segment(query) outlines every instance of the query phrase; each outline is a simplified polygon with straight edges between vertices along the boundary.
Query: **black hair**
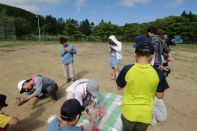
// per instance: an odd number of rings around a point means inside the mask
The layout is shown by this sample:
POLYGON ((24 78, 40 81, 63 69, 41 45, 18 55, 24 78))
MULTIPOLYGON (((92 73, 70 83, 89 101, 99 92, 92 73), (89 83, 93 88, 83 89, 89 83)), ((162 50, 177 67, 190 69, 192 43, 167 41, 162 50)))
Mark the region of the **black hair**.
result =
MULTIPOLYGON (((78 114, 77 114, 74 116, 66 116, 61 113, 60 117, 62 118, 60 119, 70 122, 74 120, 78 114)), ((79 115, 81 116, 81 112, 79 115)))
POLYGON ((29 79, 24 82, 24 83, 29 82, 33 79, 31 78, 29 78, 29 79))
POLYGON ((69 99, 65 101, 62 106, 60 110, 60 115, 61 119, 69 122, 74 121, 72 120, 76 119, 76 117, 78 114, 81 115, 81 112, 83 109, 81 105, 77 99, 69 99))
POLYGON ((64 44, 62 43, 67 42, 67 39, 64 37, 60 37, 59 40, 60 44, 64 44))
POLYGON ((159 33, 156 27, 151 26, 151 27, 148 28, 147 31, 148 32, 155 34, 159 34, 159 33))
POLYGON ((109 39, 109 44, 114 46, 118 46, 117 45, 113 40, 109 39))

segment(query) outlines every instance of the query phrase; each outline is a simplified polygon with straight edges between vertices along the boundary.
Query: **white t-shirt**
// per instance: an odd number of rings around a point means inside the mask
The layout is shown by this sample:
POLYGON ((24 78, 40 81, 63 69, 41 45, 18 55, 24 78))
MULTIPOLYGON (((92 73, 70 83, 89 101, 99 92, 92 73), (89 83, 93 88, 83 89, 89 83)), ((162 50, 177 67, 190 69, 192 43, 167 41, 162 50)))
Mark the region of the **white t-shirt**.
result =
MULTIPOLYGON (((72 93, 75 99, 76 99, 81 103, 79 104, 83 105, 83 99, 86 97, 87 93, 86 88, 87 84, 89 81, 88 79, 81 79, 77 80, 70 85, 66 90, 67 93, 72 93)), ((98 99, 99 98, 94 98, 94 100, 97 104, 98 99)))

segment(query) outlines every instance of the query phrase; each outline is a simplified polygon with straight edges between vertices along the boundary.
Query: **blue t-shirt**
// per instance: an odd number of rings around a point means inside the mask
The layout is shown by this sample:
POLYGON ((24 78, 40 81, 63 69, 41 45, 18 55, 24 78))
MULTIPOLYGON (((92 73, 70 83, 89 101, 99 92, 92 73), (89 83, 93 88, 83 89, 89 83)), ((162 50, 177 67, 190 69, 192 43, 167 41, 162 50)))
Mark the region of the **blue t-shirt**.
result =
POLYGON ((47 128, 46 131, 82 131, 82 128, 75 126, 66 126, 60 127, 59 124, 59 120, 57 119, 55 119, 51 122, 50 123, 47 128))

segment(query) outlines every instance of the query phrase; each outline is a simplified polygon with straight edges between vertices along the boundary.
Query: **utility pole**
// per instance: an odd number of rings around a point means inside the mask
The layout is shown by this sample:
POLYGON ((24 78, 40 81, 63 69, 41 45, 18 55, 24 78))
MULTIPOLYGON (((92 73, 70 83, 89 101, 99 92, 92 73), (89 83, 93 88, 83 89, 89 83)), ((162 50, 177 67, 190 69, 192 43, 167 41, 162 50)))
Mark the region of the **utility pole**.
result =
POLYGON ((46 25, 43 25, 43 41, 45 39, 44 35, 45 31, 44 33, 44 26, 46 25))
POLYGON ((37 14, 38 22, 38 28, 39 38, 39 42, 41 38, 40 35, 40 27, 39 16, 37 14))

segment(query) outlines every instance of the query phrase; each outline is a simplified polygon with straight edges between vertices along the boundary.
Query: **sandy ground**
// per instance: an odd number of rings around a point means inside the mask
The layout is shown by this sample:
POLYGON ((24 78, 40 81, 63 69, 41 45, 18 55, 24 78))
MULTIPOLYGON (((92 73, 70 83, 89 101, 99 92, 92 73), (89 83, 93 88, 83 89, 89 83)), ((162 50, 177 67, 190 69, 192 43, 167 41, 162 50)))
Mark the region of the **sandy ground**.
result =
MULTIPOLYGON (((70 84, 66 84, 61 88, 60 88, 58 94, 59 98, 56 103, 52 103, 49 98, 39 101, 33 99, 25 105, 18 107, 15 104, 15 98, 20 95, 16 86, 18 81, 22 79, 28 79, 33 74, 39 74, 56 80, 60 87, 61 85, 65 84, 65 79, 63 75, 63 67, 60 60, 59 51, 60 46, 58 43, 55 45, 27 45, 11 47, 0 47, 0 88, 0 93, 7 95, 7 102, 9 106, 3 109, 3 112, 19 118, 20 122, 15 128, 9 129, 16 131, 43 131, 47 126, 47 118, 52 114, 59 115, 59 110, 65 99, 65 90, 70 84)), ((170 63, 170 65, 172 72, 167 79, 171 89, 167 91, 164 98, 167 108, 168 114, 168 118, 165 122, 159 123, 155 126, 149 126, 148 131, 197 131, 197 85, 197 52, 181 49, 176 49, 176 46, 172 51, 173 56, 175 57, 175 61, 170 63)), ((112 92, 119 94, 123 94, 123 91, 119 91, 116 89, 115 82, 111 80, 111 71, 108 65, 108 44, 91 44, 79 43, 74 45, 76 46, 78 53, 75 58, 75 69, 77 78, 89 78, 98 80, 100 84, 100 91, 112 92)), ((134 59, 131 55, 131 47, 128 45, 123 45, 123 58, 121 62, 121 69, 126 64, 133 63, 134 59)))

